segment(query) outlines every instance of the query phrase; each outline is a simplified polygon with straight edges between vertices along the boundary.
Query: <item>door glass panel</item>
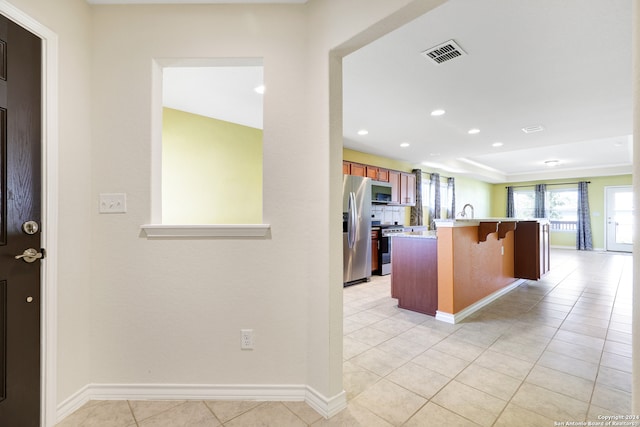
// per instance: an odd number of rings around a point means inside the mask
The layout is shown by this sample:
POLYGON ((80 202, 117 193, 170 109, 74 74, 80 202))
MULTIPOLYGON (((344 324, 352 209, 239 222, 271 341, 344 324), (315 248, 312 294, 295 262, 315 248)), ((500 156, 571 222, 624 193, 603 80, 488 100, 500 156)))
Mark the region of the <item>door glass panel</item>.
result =
POLYGON ((615 195, 615 211, 613 220, 615 221, 615 243, 632 244, 633 228, 633 193, 629 192, 617 192, 615 195))

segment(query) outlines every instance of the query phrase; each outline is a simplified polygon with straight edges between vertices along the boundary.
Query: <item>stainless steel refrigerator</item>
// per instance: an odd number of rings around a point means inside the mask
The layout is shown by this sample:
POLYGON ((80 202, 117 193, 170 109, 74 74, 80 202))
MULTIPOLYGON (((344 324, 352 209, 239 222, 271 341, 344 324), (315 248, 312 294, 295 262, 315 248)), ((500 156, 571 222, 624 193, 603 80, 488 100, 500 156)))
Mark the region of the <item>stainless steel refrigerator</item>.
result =
POLYGON ((344 286, 370 280, 371 274, 371 179, 363 177, 344 175, 343 180, 343 276, 344 286))

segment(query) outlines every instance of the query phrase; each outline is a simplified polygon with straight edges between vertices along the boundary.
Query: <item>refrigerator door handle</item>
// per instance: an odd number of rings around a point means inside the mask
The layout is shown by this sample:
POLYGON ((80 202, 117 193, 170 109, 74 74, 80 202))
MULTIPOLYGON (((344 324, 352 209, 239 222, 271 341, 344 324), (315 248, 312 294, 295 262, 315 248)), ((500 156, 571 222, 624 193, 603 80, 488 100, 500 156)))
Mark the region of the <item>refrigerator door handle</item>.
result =
POLYGON ((348 238, 349 248, 353 248, 355 244, 356 236, 357 210, 355 198, 355 193, 350 191, 349 196, 349 211, 348 234, 348 238))

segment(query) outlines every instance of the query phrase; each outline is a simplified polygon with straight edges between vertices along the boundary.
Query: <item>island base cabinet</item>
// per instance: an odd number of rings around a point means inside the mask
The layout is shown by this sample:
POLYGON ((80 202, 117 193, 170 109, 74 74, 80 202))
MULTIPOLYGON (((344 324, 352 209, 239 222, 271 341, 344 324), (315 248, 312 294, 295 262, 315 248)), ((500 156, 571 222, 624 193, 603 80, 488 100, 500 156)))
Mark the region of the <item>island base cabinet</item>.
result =
POLYGON ((518 221, 515 231, 514 252, 514 263, 515 277, 525 279, 538 280, 549 271, 550 260, 549 223, 545 221, 518 221))
POLYGON ((391 260, 391 281, 392 297, 398 298, 398 307, 434 316, 438 308, 438 283, 437 260, 437 240, 430 238, 411 238, 398 236, 393 238, 393 248, 391 260))

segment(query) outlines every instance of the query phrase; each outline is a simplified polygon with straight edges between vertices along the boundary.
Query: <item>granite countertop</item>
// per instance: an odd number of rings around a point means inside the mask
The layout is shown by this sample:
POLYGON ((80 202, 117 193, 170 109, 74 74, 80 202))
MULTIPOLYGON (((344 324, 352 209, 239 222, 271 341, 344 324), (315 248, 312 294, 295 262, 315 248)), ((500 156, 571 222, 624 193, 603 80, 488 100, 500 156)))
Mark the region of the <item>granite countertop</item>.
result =
POLYGON ((478 226, 482 222, 509 222, 532 221, 537 221, 543 223, 550 221, 544 218, 518 218, 498 217, 493 218, 477 218, 471 219, 467 218, 445 219, 436 219, 435 221, 436 227, 459 227, 478 226))
POLYGON ((417 231, 397 233, 392 234, 391 237, 410 238, 436 239, 437 239, 436 232, 433 230, 428 231, 427 229, 423 231, 417 231))

